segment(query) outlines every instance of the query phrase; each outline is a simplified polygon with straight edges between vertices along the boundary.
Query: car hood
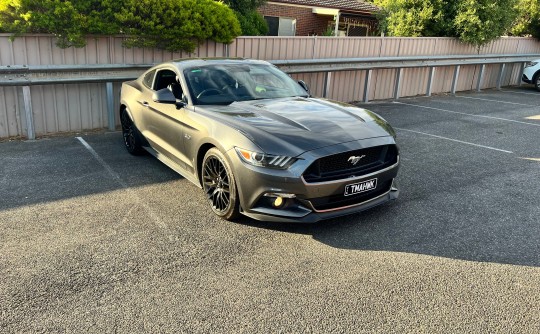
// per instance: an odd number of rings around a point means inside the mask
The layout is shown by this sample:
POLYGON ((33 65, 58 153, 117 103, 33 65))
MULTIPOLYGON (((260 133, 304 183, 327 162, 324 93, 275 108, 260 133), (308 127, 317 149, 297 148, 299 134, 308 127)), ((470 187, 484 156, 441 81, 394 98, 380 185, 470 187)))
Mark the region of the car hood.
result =
POLYGON ((257 145, 267 153, 296 155, 308 151, 324 147, 357 140, 394 135, 392 128, 379 116, 365 109, 342 103, 321 99, 293 97, 289 98, 235 102, 227 106, 205 106, 197 109, 204 111, 211 117, 217 118, 242 132, 257 145))

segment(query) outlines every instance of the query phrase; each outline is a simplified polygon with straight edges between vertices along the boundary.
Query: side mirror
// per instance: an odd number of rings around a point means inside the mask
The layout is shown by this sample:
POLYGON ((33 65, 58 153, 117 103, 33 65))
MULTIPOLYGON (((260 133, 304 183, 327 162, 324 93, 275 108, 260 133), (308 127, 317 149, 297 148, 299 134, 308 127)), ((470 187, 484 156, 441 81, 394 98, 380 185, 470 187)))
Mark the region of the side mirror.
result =
POLYGON ((173 93, 167 88, 163 88, 163 89, 157 91, 153 93, 153 101, 157 103, 170 104, 176 104, 177 100, 173 93))
POLYGON ((309 88, 309 87, 303 80, 299 80, 301 81, 298 81, 298 83, 308 94, 310 93, 309 88))
POLYGON ((186 106, 187 104, 184 98, 184 94, 182 100, 178 100, 174 95, 168 88, 164 88, 153 93, 153 101, 157 103, 170 104, 174 104, 178 110, 186 106))

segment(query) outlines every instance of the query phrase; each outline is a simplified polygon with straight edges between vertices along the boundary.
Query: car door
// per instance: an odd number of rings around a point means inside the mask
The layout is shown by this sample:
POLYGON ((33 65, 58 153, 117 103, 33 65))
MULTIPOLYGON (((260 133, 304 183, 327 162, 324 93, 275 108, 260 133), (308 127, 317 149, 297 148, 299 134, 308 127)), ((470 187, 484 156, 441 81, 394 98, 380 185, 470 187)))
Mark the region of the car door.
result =
POLYGON ((184 142, 183 137, 184 133, 183 118, 184 113, 182 109, 173 104, 160 103, 153 101, 153 93, 161 89, 168 89, 169 86, 175 84, 179 85, 177 78, 177 72, 171 68, 161 68, 157 70, 152 88, 147 90, 143 96, 142 104, 145 109, 142 116, 144 125, 144 133, 152 148, 182 168, 186 170, 186 161, 189 165, 189 160, 183 153, 184 142))

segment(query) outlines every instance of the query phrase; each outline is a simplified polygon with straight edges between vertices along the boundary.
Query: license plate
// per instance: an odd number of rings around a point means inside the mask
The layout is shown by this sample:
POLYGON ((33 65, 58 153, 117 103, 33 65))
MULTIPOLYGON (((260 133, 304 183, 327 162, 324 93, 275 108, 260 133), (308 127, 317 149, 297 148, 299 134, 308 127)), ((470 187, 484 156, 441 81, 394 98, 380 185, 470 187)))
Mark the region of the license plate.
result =
POLYGON ((375 189, 377 185, 377 178, 365 181, 353 184, 346 185, 345 187, 345 191, 344 196, 348 196, 368 191, 375 189))

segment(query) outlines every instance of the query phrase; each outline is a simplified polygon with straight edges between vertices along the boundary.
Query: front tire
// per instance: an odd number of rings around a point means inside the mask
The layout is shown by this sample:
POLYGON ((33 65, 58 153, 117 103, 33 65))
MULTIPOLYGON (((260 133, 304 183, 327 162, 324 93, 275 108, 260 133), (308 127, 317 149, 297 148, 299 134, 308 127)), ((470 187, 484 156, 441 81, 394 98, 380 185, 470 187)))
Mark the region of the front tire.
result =
POLYGON ((202 186, 212 210, 215 214, 224 219, 230 221, 239 217, 239 204, 234 176, 233 172, 223 154, 216 148, 211 148, 205 155, 203 159, 201 178, 202 186))
POLYGON ((133 122, 125 108, 121 112, 121 120, 122 132, 125 146, 128 152, 133 155, 140 155, 144 153, 142 145, 141 135, 133 122))

